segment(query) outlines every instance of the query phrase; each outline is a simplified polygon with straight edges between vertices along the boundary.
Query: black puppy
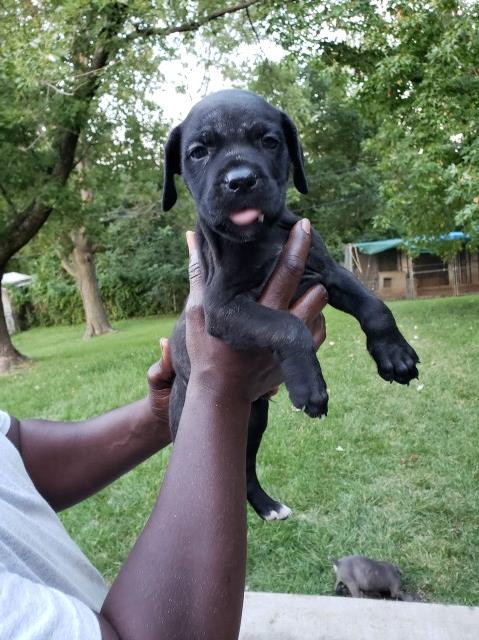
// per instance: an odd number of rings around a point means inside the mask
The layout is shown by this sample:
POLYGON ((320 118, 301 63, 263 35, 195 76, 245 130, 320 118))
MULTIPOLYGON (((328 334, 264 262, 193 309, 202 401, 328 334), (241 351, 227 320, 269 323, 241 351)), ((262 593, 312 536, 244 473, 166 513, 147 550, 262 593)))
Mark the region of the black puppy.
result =
MULTIPOLYGON (((285 207, 289 168, 292 163, 294 185, 302 194, 307 192, 302 150, 295 126, 286 114, 269 105, 264 99, 248 91, 228 90, 210 95, 194 106, 182 124, 173 129, 166 144, 163 201, 164 211, 170 210, 178 199, 173 176, 181 174, 194 199, 198 212, 196 236, 206 286, 204 306, 207 331, 237 349, 269 348, 277 355, 292 404, 312 417, 326 416, 328 396, 311 335, 304 324, 286 311, 273 310, 260 305, 256 301, 271 273, 293 226, 299 219, 285 207)), ((307 266, 295 299, 318 281, 326 287, 331 305, 356 317, 367 337, 367 348, 377 364, 379 374, 386 380, 405 384, 417 376, 418 357, 402 336, 389 309, 363 286, 352 274, 337 264, 330 256, 320 236, 313 231, 307 266)), ((289 508, 270 498, 262 489, 256 476, 256 456, 267 422, 269 402, 261 397, 252 406, 248 435, 247 464, 248 501, 263 519, 283 519, 291 513, 289 508)), ((183 315, 176 325, 171 343, 176 377, 170 400, 170 424, 174 439, 183 407, 190 366, 185 341, 185 320, 183 315)))

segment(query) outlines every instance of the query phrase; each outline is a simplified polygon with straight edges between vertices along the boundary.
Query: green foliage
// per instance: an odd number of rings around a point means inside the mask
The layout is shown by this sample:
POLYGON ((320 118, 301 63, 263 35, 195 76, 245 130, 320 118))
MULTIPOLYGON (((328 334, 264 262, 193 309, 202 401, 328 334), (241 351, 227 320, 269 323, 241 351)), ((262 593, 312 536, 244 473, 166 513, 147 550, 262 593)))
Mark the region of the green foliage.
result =
MULTIPOLYGON (((206 17, 219 9, 213 0, 178 1, 173 3, 166 0, 96 0, 92 2, 81 0, 46 0, 40 3, 7 0, 0 5, 0 239, 10 223, 34 200, 65 208, 64 186, 51 179, 52 169, 61 154, 61 143, 66 132, 82 133, 75 160, 98 154, 93 147, 109 143, 110 163, 116 158, 114 148, 119 139, 128 145, 131 131, 140 123, 150 134, 161 119, 161 108, 150 98, 162 84, 161 61, 178 56, 178 43, 193 43, 197 31, 210 42, 211 48, 231 48, 248 39, 247 33, 240 37, 237 32, 244 29, 244 11, 207 22, 206 17), (95 57, 103 50, 107 52, 106 64, 98 72, 94 72, 95 57)), ((141 135, 142 153, 154 151, 150 135, 146 135, 141 135)))
POLYGON ((83 322, 84 314, 80 296, 74 282, 61 268, 59 259, 54 253, 40 255, 37 259, 28 261, 28 268, 35 275, 32 283, 24 288, 11 288, 11 296, 14 307, 19 317, 22 330, 34 326, 50 326, 56 324, 77 324, 83 322))
POLYGON ((262 63, 255 70, 255 78, 250 85, 252 89, 264 95, 274 104, 289 113, 297 125, 305 155, 305 165, 309 187, 308 196, 301 196, 291 189, 289 195, 289 204, 296 213, 309 217, 317 230, 321 233, 333 255, 338 259, 342 259, 344 243, 366 237, 370 239, 379 236, 372 223, 377 201, 377 181, 375 172, 371 165, 371 154, 364 150, 364 144, 370 134, 365 119, 360 113, 354 100, 348 92, 349 78, 339 65, 325 66, 320 59, 313 59, 301 67, 292 56, 287 56, 278 64, 262 63))
MULTIPOLYGON (((187 254, 183 228, 168 226, 156 216, 123 217, 110 225, 105 235, 106 243, 96 260, 97 276, 103 300, 110 318, 116 320, 142 315, 179 312, 184 304, 188 290, 187 267, 187 254)), ((29 267, 35 275, 34 282, 28 287, 12 290, 12 298, 24 327, 63 324, 77 324, 83 321, 84 315, 81 299, 74 281, 62 269, 57 255, 51 251, 29 261, 29 267)))
MULTIPOLYGON (((0 249, 3 265, 36 234, 53 209, 53 214, 33 248, 28 248, 21 258, 28 272, 39 271, 36 283, 30 291, 31 305, 24 304, 27 321, 49 323, 79 319, 79 301, 72 284, 54 261, 54 252, 66 257, 72 248, 70 232, 83 227, 97 248, 112 242, 107 223, 121 211, 132 215, 152 213, 158 200, 159 166, 167 126, 162 121, 162 111, 152 97, 163 81, 159 63, 177 56, 179 43, 194 45, 197 32, 208 41, 210 51, 225 51, 251 37, 251 31, 239 38, 237 33, 244 30, 244 13, 222 17, 215 2, 208 0, 169 2, 161 0, 116 0, 23 2, 8 0, 0 5, 0 249), (36 253, 45 256, 44 260, 28 258, 36 253)), ((129 273, 120 250, 111 249, 114 272, 100 254, 99 281, 113 318, 180 307, 184 296, 184 276, 179 273, 182 251, 176 253, 177 237, 169 237, 165 228, 157 239, 157 249, 165 255, 173 251, 175 261, 161 264, 153 251, 129 273)), ((138 247, 138 258, 145 247, 138 247)))
POLYGON ((113 319, 157 313, 180 312, 188 292, 187 253, 184 235, 184 229, 179 226, 165 226, 157 216, 141 218, 125 218, 112 225, 108 231, 110 239, 109 248, 98 256, 97 267, 100 275, 99 280, 107 307, 113 319))
POLYGON ((383 40, 384 58, 371 75, 364 90, 365 105, 375 104, 381 118, 377 135, 371 145, 380 161, 384 210, 376 222, 383 226, 396 219, 409 236, 440 234, 459 229, 471 234, 471 248, 479 243, 479 120, 472 115, 479 111, 479 80, 477 76, 477 61, 479 57, 479 9, 477 3, 463 3, 446 0, 429 3, 403 3, 396 6, 396 18, 389 28, 389 37, 395 39, 396 45, 391 52, 383 40))
MULTIPOLYGON (((427 2, 394 0, 384 3, 336 0, 323 6, 313 2, 290 5, 295 15, 288 23, 279 17, 281 12, 271 18, 271 33, 295 54, 302 69, 320 64, 329 69, 339 68, 347 81, 345 85, 350 107, 354 108, 369 129, 369 134, 362 142, 362 152, 370 157, 378 186, 379 204, 374 212, 374 224, 381 233, 397 233, 409 238, 428 237, 461 229, 471 236, 470 249, 479 244, 479 121, 476 115, 479 111, 479 82, 477 68, 479 56, 479 3, 457 0, 431 0, 427 2), (291 31, 290 24, 297 24, 298 28, 291 31)), ((336 123, 340 126, 341 115, 335 114, 336 123)))

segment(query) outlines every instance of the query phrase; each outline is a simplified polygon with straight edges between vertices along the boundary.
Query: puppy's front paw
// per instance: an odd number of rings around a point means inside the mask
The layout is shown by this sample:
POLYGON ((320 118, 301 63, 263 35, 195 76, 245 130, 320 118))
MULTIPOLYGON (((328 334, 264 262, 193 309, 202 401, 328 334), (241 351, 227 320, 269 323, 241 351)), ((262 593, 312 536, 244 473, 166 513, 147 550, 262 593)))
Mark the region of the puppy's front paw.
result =
POLYGON ((305 411, 305 413, 311 417, 321 417, 327 415, 328 407, 328 395, 326 389, 326 385, 318 361, 314 352, 313 355, 308 358, 303 355, 285 359, 281 364, 285 382, 292 404, 297 408, 305 411))
POLYGON ((375 361, 377 365, 379 375, 385 380, 391 382, 395 381, 401 384, 407 384, 413 379, 419 376, 418 370, 416 365, 420 362, 418 356, 415 351, 407 342, 397 329, 395 332, 377 337, 369 337, 367 342, 368 350, 375 361))

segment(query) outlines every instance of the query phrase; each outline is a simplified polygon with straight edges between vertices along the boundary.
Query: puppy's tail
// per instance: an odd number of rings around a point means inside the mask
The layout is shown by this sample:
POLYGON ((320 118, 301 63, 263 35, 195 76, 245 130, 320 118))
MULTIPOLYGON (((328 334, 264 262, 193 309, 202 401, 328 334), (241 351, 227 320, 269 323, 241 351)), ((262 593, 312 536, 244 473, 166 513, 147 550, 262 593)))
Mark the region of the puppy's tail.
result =
POLYGON ((329 556, 328 559, 332 564, 335 572, 337 572, 337 571, 339 564, 337 559, 331 556, 329 556))

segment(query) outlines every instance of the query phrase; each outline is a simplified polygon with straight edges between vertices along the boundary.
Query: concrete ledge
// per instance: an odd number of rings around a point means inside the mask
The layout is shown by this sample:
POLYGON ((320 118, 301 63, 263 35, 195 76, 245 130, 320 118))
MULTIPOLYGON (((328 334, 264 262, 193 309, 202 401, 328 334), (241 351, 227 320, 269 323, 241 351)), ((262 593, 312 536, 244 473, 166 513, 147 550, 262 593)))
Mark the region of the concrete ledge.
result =
POLYGON ((466 607, 460 606, 338 597, 258 593, 246 592, 240 640, 479 640, 479 607, 466 607))

